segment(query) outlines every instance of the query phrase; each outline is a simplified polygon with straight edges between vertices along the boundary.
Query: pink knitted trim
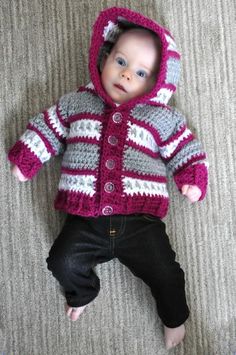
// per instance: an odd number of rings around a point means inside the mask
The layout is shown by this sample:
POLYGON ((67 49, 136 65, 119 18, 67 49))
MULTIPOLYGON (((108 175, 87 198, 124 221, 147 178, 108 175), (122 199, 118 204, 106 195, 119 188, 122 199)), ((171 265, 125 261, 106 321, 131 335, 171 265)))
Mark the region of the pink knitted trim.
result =
POLYGON ((192 135, 188 136, 190 137, 183 138, 183 139, 178 145, 174 151, 172 152, 171 156, 167 157, 168 158, 163 157, 163 161, 167 162, 166 163, 170 161, 185 145, 190 142, 194 139, 194 136, 192 135))
POLYGON ((42 166, 41 162, 37 157, 23 142, 19 140, 15 144, 11 149, 8 154, 8 158, 13 164, 17 165, 23 175, 27 178, 31 179, 39 170, 42 166))
POLYGON ((80 86, 78 90, 76 91, 79 92, 88 92, 93 94, 97 94, 96 93, 95 89, 88 88, 84 86, 80 86))
POLYGON ((61 168, 61 173, 72 175, 92 175, 96 176, 96 172, 94 170, 88 169, 72 169, 64 167, 61 168))
POLYGON ((41 132, 40 130, 39 130, 34 126, 29 123, 27 126, 27 130, 28 129, 35 132, 42 140, 43 141, 45 146, 46 146, 48 152, 49 152, 53 155, 57 154, 56 153, 51 144, 50 143, 41 132))
POLYGON ((150 156, 157 159, 158 158, 160 158, 160 153, 158 152, 154 152, 150 149, 142 146, 132 141, 128 140, 127 145, 130 147, 134 148, 134 149, 142 152, 149 155, 150 156))
POLYGON ((48 111, 44 111, 46 112, 43 112, 45 118, 45 122, 49 128, 53 133, 54 135, 58 140, 60 142, 64 144, 65 142, 65 138, 57 132, 53 125, 51 123, 49 118, 49 114, 48 111))
POLYGON ((161 107, 165 109, 167 109, 171 111, 173 108, 171 106, 161 103, 160 103, 153 101, 148 101, 148 105, 152 106, 161 107))
POLYGON ((187 162, 183 164, 183 165, 176 169, 175 173, 173 174, 175 175, 182 171, 183 169, 187 169, 186 168, 194 163, 198 162, 198 161, 206 159, 206 154, 204 153, 200 153, 195 155, 194 155, 186 161, 187 162))
POLYGON ((99 139, 98 141, 96 138, 82 137, 72 137, 74 138, 69 138, 66 140, 67 144, 80 143, 78 142, 87 143, 94 144, 98 144, 99 139))
POLYGON ((167 178, 164 176, 159 175, 159 176, 152 174, 141 174, 143 175, 136 173, 138 172, 132 172, 123 170, 122 173, 122 177, 126 176, 129 177, 136 179, 151 181, 159 182, 161 183, 165 183, 167 182, 167 178))
POLYGON ((174 51, 169 50, 168 52, 170 57, 172 57, 173 59, 173 57, 177 59, 180 59, 181 58, 180 54, 174 51))
POLYGON ((199 200, 201 200, 205 198, 207 188, 208 180, 208 171, 205 165, 200 163, 198 164, 194 164, 181 171, 174 176, 174 180, 179 190, 181 191, 182 186, 186 184, 191 185, 197 185, 200 189, 202 193, 202 194, 199 200))
POLYGON ((90 197, 81 193, 77 192, 69 191, 59 190, 55 200, 54 203, 54 207, 59 210, 61 210, 67 213, 84 216, 96 216, 96 202, 94 197, 90 197))
POLYGON ((57 117, 58 117, 60 122, 64 127, 68 128, 69 126, 68 122, 64 119, 66 119, 66 117, 64 118, 61 113, 60 110, 59 105, 59 101, 56 106, 56 111, 57 117))
MULTIPOLYGON (((122 197, 122 201, 118 201, 114 200, 114 203, 111 205, 113 209, 113 214, 122 214, 145 213, 164 218, 167 214, 169 203, 169 199, 161 197, 146 197, 134 195, 136 196, 126 196, 122 197)), ((90 197, 81 193, 69 191, 64 191, 60 190, 57 195, 54 204, 55 208, 64 212, 76 215, 97 217, 98 216, 103 215, 103 209, 105 206, 101 204, 100 206, 96 201, 94 196, 90 197)))
POLYGON ((157 216, 161 218, 164 218, 167 213, 169 204, 169 198, 159 197, 153 197, 149 196, 145 198, 142 196, 134 195, 136 196, 126 196, 122 199, 122 203, 120 204, 118 203, 113 205, 114 213, 115 214, 123 214, 142 213, 146 213, 151 214, 157 216))
POLYGON ((172 38, 174 40, 173 36, 169 31, 168 29, 163 27, 164 29, 165 34, 166 34, 172 38))
POLYGON ((130 115, 129 119, 131 123, 133 123, 139 126, 144 128, 150 132, 156 141, 158 145, 162 144, 160 143, 161 141, 158 131, 155 129, 150 125, 149 124, 142 121, 139 121, 134 117, 130 115))
POLYGON ((162 88, 164 88, 174 92, 176 90, 176 86, 172 84, 168 83, 166 83, 162 85, 162 88))
POLYGON ((86 119, 95 120, 97 120, 102 121, 103 117, 100 115, 88 113, 81 113, 79 114, 71 115, 68 120, 69 123, 74 122, 75 122, 81 119, 85 119, 85 115, 86 115, 86 119))
POLYGON ((151 92, 145 95, 140 98, 133 99, 128 102, 121 105, 123 107, 129 108, 140 102, 143 102, 157 96, 156 93, 162 88, 165 81, 167 69, 167 58, 169 54, 167 49, 168 45, 165 35, 166 32, 165 29, 155 22, 137 12, 124 8, 113 7, 102 11, 96 21, 93 27, 93 33, 91 41, 92 45, 93 44, 90 48, 89 57, 89 68, 91 76, 92 81, 97 89, 100 96, 113 107, 116 107, 112 100, 107 94, 104 90, 101 83, 100 78, 99 72, 97 66, 97 56, 102 42, 102 38, 104 27, 107 26, 108 20, 117 23, 118 16, 124 17, 129 21, 142 26, 151 30, 156 33, 159 37, 162 44, 161 59, 161 63, 157 82, 151 92))
POLYGON ((185 123, 175 134, 165 141, 160 141, 162 142, 158 145, 161 147, 165 146, 171 143, 177 139, 182 135, 186 128, 186 127, 185 123))

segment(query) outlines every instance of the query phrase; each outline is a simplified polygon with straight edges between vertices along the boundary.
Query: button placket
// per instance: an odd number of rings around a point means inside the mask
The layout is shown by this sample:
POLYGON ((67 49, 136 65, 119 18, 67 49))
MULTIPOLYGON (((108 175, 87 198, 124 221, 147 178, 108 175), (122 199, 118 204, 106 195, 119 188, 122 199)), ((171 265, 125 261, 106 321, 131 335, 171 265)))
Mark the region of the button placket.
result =
POLYGON ((122 114, 119 112, 117 112, 113 114, 112 118, 114 123, 118 124, 122 122, 122 114))
POLYGON ((116 136, 112 135, 111 134, 108 138, 108 142, 109 144, 114 146, 118 144, 118 138, 116 136))
POLYGON ((112 159, 107 159, 105 163, 106 168, 110 170, 114 169, 115 165, 115 161, 112 159))
POLYGON ((104 186, 104 190, 108 193, 110 193, 114 191, 115 187, 113 183, 111 182, 106 182, 104 186))
MULTIPOLYGON (((115 191, 115 186, 113 182, 112 181, 108 181, 104 183, 104 191, 109 194, 110 194, 115 191)), ((114 124, 118 124, 122 123, 122 118, 123 120, 122 114, 119 112, 115 112, 112 116, 112 122, 113 120, 114 124)), ((113 146, 117 146, 119 142, 118 138, 114 135, 110 134, 112 135, 109 135, 107 140, 109 144, 113 146)), ((110 158, 106 160, 105 165, 107 169, 111 170, 115 168, 116 163, 114 159, 110 158)), ((102 213, 105 215, 111 215, 113 212, 113 207, 109 205, 107 205, 102 209, 102 213)))
POLYGON ((113 212, 113 208, 110 206, 109 205, 105 206, 102 210, 102 213, 105 215, 111 215, 113 212))

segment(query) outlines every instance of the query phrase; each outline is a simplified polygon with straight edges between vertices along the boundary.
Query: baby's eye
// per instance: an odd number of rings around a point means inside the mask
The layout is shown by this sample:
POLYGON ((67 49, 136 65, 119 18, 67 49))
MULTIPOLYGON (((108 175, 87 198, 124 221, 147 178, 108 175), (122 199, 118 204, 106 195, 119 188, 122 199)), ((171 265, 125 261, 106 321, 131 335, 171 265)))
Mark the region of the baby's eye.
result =
POLYGON ((116 62, 121 66, 125 66, 126 64, 125 60, 123 58, 119 57, 117 59, 116 57, 116 62))
POLYGON ((143 70, 139 70, 138 72, 137 70, 137 75, 143 78, 146 78, 147 77, 147 73, 143 70))

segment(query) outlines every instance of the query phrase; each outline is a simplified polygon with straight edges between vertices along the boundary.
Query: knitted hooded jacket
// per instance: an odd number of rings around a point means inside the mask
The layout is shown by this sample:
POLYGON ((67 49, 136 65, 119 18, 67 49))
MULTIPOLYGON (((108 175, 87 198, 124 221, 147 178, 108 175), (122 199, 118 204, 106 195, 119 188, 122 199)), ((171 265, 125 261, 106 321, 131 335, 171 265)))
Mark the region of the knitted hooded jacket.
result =
POLYGON ((10 161, 18 166, 25 177, 32 178, 50 157, 63 153, 60 182, 54 208, 73 214, 85 216, 93 216, 119 214, 146 213, 163 218, 167 213, 169 201, 167 186, 167 176, 172 175, 179 191, 184 184, 196 185, 202 190, 201 200, 205 196, 207 184, 207 172, 206 155, 199 143, 186 125, 186 121, 181 113, 167 105, 179 79, 180 65, 180 56, 173 38, 169 31, 150 19, 129 9, 113 7, 102 11, 94 24, 89 56, 89 66, 91 81, 87 86, 82 86, 78 90, 65 95, 54 105, 31 119, 25 132, 11 149, 8 156, 10 161), (101 85, 99 65, 105 44, 115 42, 122 28, 131 24, 139 25, 152 31, 158 36, 161 43, 161 62, 155 85, 149 93, 117 106, 107 94, 101 85))

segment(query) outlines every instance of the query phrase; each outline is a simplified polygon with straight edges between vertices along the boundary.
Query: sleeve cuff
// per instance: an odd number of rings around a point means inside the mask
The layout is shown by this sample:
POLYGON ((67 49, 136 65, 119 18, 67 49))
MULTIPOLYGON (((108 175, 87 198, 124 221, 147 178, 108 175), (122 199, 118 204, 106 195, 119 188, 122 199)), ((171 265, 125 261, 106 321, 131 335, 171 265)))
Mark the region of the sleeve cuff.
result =
POLYGON ((21 172, 26 178, 30 179, 35 175, 36 175, 42 166, 42 165, 41 161, 37 158, 35 154, 31 152, 31 151, 23 142, 19 141, 10 149, 10 150, 8 154, 8 158, 10 162, 16 165, 17 165, 21 172))
POLYGON ((180 192, 182 187, 182 186, 186 184, 191 185, 197 185, 200 189, 202 193, 200 198, 199 201, 204 199, 204 198, 206 194, 208 182, 208 170, 205 164, 201 163, 203 164, 195 164, 190 166, 183 170, 182 170, 174 176, 174 180, 180 192))

